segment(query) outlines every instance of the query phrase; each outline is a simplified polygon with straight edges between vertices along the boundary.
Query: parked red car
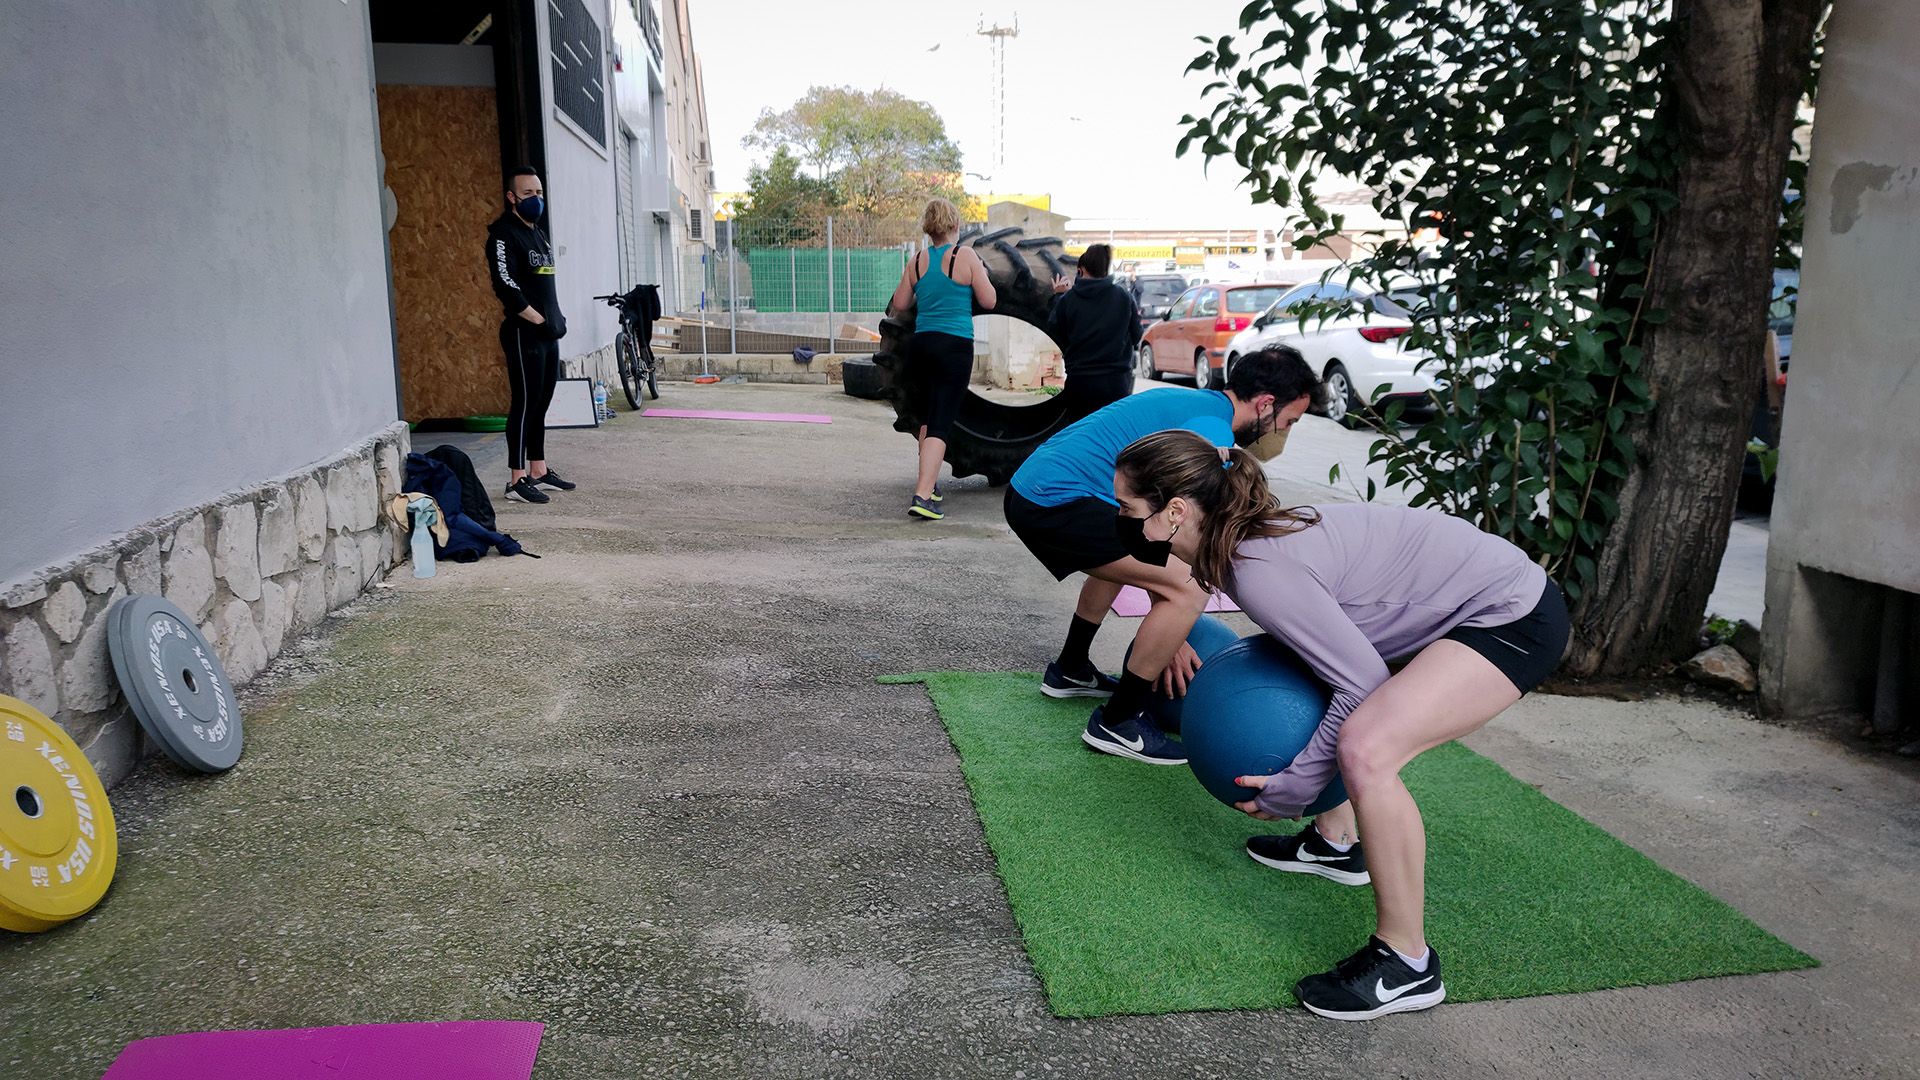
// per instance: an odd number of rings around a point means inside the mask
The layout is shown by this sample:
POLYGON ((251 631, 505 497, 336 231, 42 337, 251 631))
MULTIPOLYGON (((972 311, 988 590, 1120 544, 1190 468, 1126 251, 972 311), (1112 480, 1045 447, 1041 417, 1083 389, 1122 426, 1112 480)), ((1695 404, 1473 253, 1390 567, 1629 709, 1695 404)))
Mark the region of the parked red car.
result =
POLYGON ((1137 375, 1160 380, 1169 375, 1191 377, 1197 386, 1218 388, 1224 385, 1223 367, 1227 343, 1296 283, 1292 282, 1263 282, 1259 283, 1215 283, 1196 286, 1185 291, 1158 322, 1148 327, 1137 354, 1137 375))

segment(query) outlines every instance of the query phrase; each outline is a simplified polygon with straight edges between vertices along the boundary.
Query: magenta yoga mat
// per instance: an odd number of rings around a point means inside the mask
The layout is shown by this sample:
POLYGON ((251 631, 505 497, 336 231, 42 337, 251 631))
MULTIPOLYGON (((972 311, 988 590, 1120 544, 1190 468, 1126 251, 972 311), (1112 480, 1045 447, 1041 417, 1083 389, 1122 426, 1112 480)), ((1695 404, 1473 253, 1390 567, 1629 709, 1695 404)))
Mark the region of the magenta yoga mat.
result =
MULTIPOLYGON (((1150 598, 1143 590, 1132 586, 1124 586, 1112 605, 1113 612, 1123 617, 1140 617, 1146 615, 1150 607, 1150 598)), ((1224 594, 1216 592, 1212 595, 1205 610, 1210 613, 1219 612, 1237 612, 1242 609, 1224 594)))
POLYGON ((779 413, 723 410, 699 410, 651 408, 641 414, 645 418, 673 418, 818 424, 832 424, 832 417, 822 414, 779 413))
POLYGON ((127 1045, 102 1080, 395 1080, 530 1080, 544 1025, 535 1022, 459 1021, 252 1031, 201 1032, 149 1038, 127 1045))

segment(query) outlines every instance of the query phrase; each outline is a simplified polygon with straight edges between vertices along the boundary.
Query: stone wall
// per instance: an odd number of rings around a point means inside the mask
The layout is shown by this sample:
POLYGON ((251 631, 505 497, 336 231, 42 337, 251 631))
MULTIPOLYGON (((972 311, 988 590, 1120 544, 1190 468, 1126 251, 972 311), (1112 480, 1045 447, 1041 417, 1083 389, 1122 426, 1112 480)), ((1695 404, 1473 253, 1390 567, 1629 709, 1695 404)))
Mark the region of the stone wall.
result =
POLYGON ((195 621, 214 647, 235 686, 254 678, 286 644, 358 595, 404 557, 401 536, 381 509, 386 497, 398 491, 409 442, 406 426, 399 424, 326 462, 148 524, 75 559, 0 587, 0 692, 18 697, 54 718, 75 738, 107 786, 125 777, 153 748, 122 699, 106 646, 105 612, 129 594, 162 594, 195 621))
POLYGON ((704 363, 698 354, 657 353, 658 378, 663 381, 689 381, 705 371, 724 377, 738 375, 750 382, 805 384, 840 384, 843 356, 838 354, 819 354, 808 364, 799 363, 788 354, 770 354, 710 355, 704 363))
POLYGON ((565 359, 562 364, 562 377, 577 378, 592 378, 606 382, 611 390, 617 390, 619 383, 615 342, 610 342, 590 352, 565 359))

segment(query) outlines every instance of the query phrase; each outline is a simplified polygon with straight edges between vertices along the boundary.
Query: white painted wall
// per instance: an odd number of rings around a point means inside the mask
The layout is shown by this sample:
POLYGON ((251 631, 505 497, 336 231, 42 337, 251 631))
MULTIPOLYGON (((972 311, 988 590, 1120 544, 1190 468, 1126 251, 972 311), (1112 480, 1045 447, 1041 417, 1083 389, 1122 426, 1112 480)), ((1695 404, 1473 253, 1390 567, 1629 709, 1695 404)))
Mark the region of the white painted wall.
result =
MULTIPOLYGON (((619 279, 616 184, 611 156, 618 146, 610 92, 605 96, 607 147, 600 147, 581 134, 555 105, 548 56, 552 7, 543 3, 539 9, 542 100, 545 129, 547 175, 543 178, 549 204, 548 223, 558 262, 556 287, 569 332, 559 345, 562 359, 578 357, 611 343, 619 330, 616 312, 592 296, 619 291, 619 279)), ((586 0, 587 11, 600 24, 603 47, 603 84, 610 85, 610 8, 607 0, 586 0)))
POLYGON ((1920 334, 1913 293, 1920 276, 1920 110, 1920 7, 1907 0, 1851 0, 1835 6, 1828 28, 1808 184, 1802 275, 1769 545, 1761 691, 1768 709, 1791 718, 1860 708, 1882 674, 1920 695, 1920 678, 1896 657, 1882 673, 1882 638, 1898 641, 1898 623, 1881 620, 1920 590, 1920 334))
POLYGON ((164 4, 76 5, 0 0, 0 99, 5 105, 8 212, 0 216, 0 302, 7 330, 0 338, 0 508, 0 582, 54 564, 158 517, 332 456, 393 422, 398 415, 384 241, 380 220, 370 40, 364 3, 260 4, 240 0, 178 0, 164 4))

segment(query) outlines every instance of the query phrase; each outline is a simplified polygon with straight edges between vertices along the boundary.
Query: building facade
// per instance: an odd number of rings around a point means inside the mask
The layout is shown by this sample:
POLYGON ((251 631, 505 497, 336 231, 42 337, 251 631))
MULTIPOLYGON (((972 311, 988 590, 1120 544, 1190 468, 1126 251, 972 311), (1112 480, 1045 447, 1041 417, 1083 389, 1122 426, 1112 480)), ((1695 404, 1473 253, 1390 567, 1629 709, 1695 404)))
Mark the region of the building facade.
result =
POLYGON ((1920 276, 1920 138, 1920 121, 1905 94, 1920 58, 1920 9, 1899 0, 1864 0, 1835 8, 1828 26, 1807 188, 1803 260, 1792 367, 1782 415, 1780 466, 1771 517, 1760 691, 1769 711, 1791 719, 1843 715, 1850 735, 1865 713, 1879 735, 1911 737, 1920 706, 1920 485, 1911 464, 1920 460, 1920 438, 1913 423, 1920 385, 1908 310, 1912 282, 1920 276))
POLYGON ((19 0, 0 0, 0 91, 11 104, 4 127, 23 169, 11 195, 32 212, 7 215, 0 233, 10 251, 34 253, 0 272, 12 330, 0 346, 0 398, 9 409, 0 497, 9 514, 0 548, 0 689, 49 713, 73 735, 108 784, 128 774, 147 749, 118 691, 105 648, 105 613, 126 594, 164 594, 197 621, 237 683, 249 679, 302 630, 353 599, 405 554, 381 507, 400 485, 410 419, 505 412, 509 393, 496 333, 502 313, 485 280, 485 225, 504 210, 505 172, 522 163, 543 173, 568 332, 560 353, 575 371, 608 371, 615 316, 590 298, 624 283, 619 231, 610 0, 359 0, 275 7, 269 18, 244 0, 206 0, 83 11, 19 0))
POLYGON ((669 230, 676 257, 670 292, 663 289, 663 303, 669 310, 689 313, 701 310, 704 291, 707 311, 714 307, 710 290, 714 280, 714 231, 711 219, 714 185, 713 156, 705 102, 703 69, 695 46, 687 0, 661 0, 663 20, 669 230))

